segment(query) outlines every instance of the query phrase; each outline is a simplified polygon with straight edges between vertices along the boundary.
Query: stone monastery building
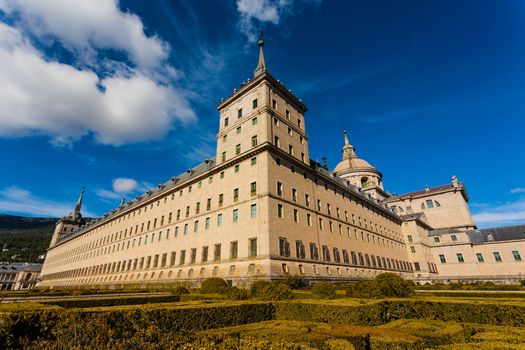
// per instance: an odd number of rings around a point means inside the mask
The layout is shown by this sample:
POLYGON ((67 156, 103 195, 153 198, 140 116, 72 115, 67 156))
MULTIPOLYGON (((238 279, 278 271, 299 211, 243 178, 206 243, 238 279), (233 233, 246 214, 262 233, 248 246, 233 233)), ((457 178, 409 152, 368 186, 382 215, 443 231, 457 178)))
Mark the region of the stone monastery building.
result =
POLYGON ((247 285, 258 279, 274 280, 297 274, 313 282, 320 280, 345 281, 372 277, 383 272, 393 272, 418 281, 491 280, 504 282, 519 278, 525 270, 521 255, 525 250, 525 225, 492 230, 477 230, 470 214, 467 192, 463 184, 453 177, 451 184, 397 196, 383 191, 382 174, 367 162, 358 157, 345 132, 342 160, 331 173, 324 165, 310 160, 305 125, 306 106, 268 72, 264 62, 263 43, 261 39, 259 59, 253 78, 217 105, 220 117, 216 156, 163 183, 95 220, 87 222, 81 215, 82 193, 73 212, 58 222, 42 269, 40 287, 88 286, 180 282, 187 282, 197 285, 204 279, 214 276, 223 278, 233 285, 247 285))

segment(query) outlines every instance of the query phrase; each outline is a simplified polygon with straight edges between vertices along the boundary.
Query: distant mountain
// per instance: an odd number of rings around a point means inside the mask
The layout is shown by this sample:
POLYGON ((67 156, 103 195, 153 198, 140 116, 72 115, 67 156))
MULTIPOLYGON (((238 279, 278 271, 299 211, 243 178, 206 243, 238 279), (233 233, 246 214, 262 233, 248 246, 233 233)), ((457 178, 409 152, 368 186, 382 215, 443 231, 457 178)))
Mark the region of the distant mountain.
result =
POLYGON ((0 261, 15 262, 43 262, 38 258, 44 254, 49 246, 56 222, 58 218, 38 218, 17 216, 0 214, 0 261))

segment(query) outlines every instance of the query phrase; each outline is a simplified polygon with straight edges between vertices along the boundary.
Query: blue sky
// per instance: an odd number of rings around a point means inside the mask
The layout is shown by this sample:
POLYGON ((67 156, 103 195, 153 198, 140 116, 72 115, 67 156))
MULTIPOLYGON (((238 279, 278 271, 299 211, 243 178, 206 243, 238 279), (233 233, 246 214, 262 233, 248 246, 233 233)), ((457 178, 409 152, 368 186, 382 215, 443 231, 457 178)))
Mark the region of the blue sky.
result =
POLYGON ((466 184, 471 200, 470 205, 479 227, 525 222, 525 41, 525 3, 521 1, 346 1, 280 0, 182 1, 0 0, 0 212, 36 216, 62 216, 71 209, 81 187, 86 186, 85 207, 86 215, 99 215, 118 205, 122 195, 130 198, 213 155, 219 116, 214 106, 254 72, 258 50, 254 42, 259 30, 264 31, 266 64, 273 75, 284 82, 310 109, 305 117, 311 157, 318 160, 327 155, 330 168, 340 161, 343 125, 359 155, 383 172, 386 191, 401 193, 449 183, 453 174, 466 184))

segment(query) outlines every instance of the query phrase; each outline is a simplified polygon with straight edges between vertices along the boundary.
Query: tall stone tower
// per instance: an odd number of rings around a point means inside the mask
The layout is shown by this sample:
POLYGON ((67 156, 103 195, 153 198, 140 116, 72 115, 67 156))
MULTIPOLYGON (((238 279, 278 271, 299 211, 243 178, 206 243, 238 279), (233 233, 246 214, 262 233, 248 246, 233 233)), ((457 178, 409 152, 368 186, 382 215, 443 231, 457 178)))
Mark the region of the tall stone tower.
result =
POLYGON ((273 144, 305 164, 309 164, 308 139, 305 131, 304 114, 307 110, 306 106, 287 89, 284 84, 272 77, 266 68, 263 50, 264 42, 260 39, 258 43, 259 47, 259 60, 252 80, 249 79, 240 86, 239 90, 235 89, 232 95, 226 99, 221 101, 217 107, 220 113, 220 124, 217 136, 217 165, 226 162, 233 158, 242 154, 247 150, 266 143, 273 144))

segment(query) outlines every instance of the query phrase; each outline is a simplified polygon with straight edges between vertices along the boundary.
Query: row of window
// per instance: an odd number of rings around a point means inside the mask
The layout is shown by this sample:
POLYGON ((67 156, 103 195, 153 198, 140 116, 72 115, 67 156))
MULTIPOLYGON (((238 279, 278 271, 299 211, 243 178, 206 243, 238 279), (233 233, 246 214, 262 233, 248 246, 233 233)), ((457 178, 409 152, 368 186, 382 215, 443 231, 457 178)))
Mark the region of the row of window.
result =
MULTIPOLYGON (((78 254, 113 242, 137 234, 150 231, 163 226, 167 222, 168 226, 173 220, 173 214, 175 214, 175 221, 180 221, 182 214, 181 208, 176 211, 168 213, 167 218, 164 214, 159 218, 155 218, 129 228, 107 235, 96 240, 82 245, 68 251, 63 254, 57 255, 50 259, 49 262, 69 256, 78 254)), ((257 195, 257 185, 255 181, 249 184, 249 191, 251 198, 257 195)), ((233 203, 239 202, 240 189, 236 187, 233 191, 233 203)), ((224 206, 224 194, 219 194, 217 201, 218 209, 224 206)), ((201 203, 197 202, 194 207, 195 215, 199 215, 201 211, 201 203)), ((206 202, 206 211, 212 210, 212 198, 208 198, 206 202)), ((256 213, 256 204, 251 205, 251 217, 255 217, 256 213)), ((184 214, 187 219, 190 215, 190 206, 186 206, 184 214)), ((219 214, 217 221, 219 227, 222 223, 222 214, 219 214)), ((233 213, 234 218, 234 222, 238 222, 236 218, 238 213, 235 209, 233 213)), ((209 226, 209 217, 206 220, 207 229, 209 226)))
MULTIPOLYGON (((136 246, 138 247, 156 242, 160 242, 162 239, 166 240, 170 239, 171 230, 169 227, 163 237, 163 231, 159 231, 157 235, 154 233, 143 236, 100 248, 72 257, 64 262, 67 263, 83 260, 98 256, 112 253, 127 249, 132 249, 136 246)), ((179 231, 179 226, 174 226, 174 237, 178 236, 180 231, 185 235, 189 233, 190 229, 190 223, 185 223, 179 231)), ((255 203, 250 205, 250 218, 256 218, 257 214, 257 206, 255 203)), ((239 209, 232 209, 232 222, 236 224, 239 220, 239 209)), ((200 227, 200 220, 195 220, 192 225, 192 229, 194 233, 198 232, 200 227)), ((206 217, 204 220, 204 229, 207 230, 211 228, 211 217, 206 217)), ((219 213, 217 216, 216 224, 219 228, 223 223, 223 213, 219 213)))
MULTIPOLYGON (((356 215, 352 213, 351 216, 352 225, 359 225, 359 227, 363 227, 368 230, 369 229, 379 234, 385 235, 392 238, 395 234, 392 230, 372 222, 371 220, 364 219, 364 226, 360 215, 358 216, 356 221, 356 215)), ((276 184, 276 192, 277 196, 284 197, 285 190, 283 183, 278 181, 276 184)), ((290 199, 294 202, 299 203, 299 195, 296 188, 292 187, 290 193, 290 199)), ((311 208, 311 198, 309 194, 305 192, 304 197, 304 207, 311 208)), ((326 203, 326 210, 325 212, 327 216, 333 216, 332 207, 330 203, 326 203)), ((317 198, 317 212, 323 213, 322 201, 317 198)), ((335 216, 337 219, 341 219, 341 212, 338 206, 335 209, 335 216)), ((349 223, 349 213, 345 209, 344 214, 344 220, 349 223)), ((278 211, 278 216, 282 218, 282 204, 278 211)), ((294 210, 294 219, 297 223, 296 216, 297 210, 294 210)), ((307 216, 308 225, 311 225, 309 216, 307 216)), ((320 218, 320 227, 322 230, 322 218, 320 218)), ((331 221, 329 226, 332 226, 331 221)))
MULTIPOLYGON (((166 253, 126 260, 103 264, 61 272, 56 274, 52 274, 49 278, 61 278, 80 277, 105 274, 134 271, 177 266, 182 266, 188 263, 193 264, 197 263, 197 248, 192 248, 188 250, 188 258, 187 255, 187 250, 180 250, 177 262, 177 252, 166 253)), ((248 241, 248 257, 253 258, 257 257, 257 238, 250 238, 248 241)), ((213 246, 213 254, 212 258, 214 262, 220 262, 222 258, 222 246, 220 243, 213 246)), ((230 244, 230 252, 229 259, 234 260, 238 258, 238 241, 232 241, 230 244)), ((204 245, 201 249, 200 262, 205 263, 209 261, 209 247, 204 245)))
MULTIPOLYGON (((514 261, 522 261, 522 258, 519 251, 515 250, 516 251, 512 251, 512 254, 514 261)), ((492 252, 493 256, 495 262, 502 262, 503 260, 501 256, 500 252, 492 252)), ((482 253, 476 253, 476 258, 479 263, 484 263, 485 259, 482 253)), ((456 257, 458 262, 461 263, 466 262, 462 253, 456 253, 456 257)), ((444 254, 440 254, 439 256, 440 262, 444 264, 448 262, 447 261, 446 258, 444 254)))
MULTIPOLYGON (((321 245, 322 261, 339 263, 372 267, 376 267, 386 269, 394 269, 407 271, 412 270, 411 264, 405 261, 365 254, 358 252, 351 251, 349 256, 347 249, 342 249, 340 254, 339 249, 335 247, 331 249, 325 245, 321 245)), ((279 240, 279 255, 282 257, 291 257, 290 244, 287 238, 281 237, 279 240)), ((301 259, 306 259, 305 247, 302 241, 296 239, 295 244, 295 248, 296 258, 301 259)), ((309 258, 312 260, 319 260, 319 251, 316 243, 309 243, 309 258)))

